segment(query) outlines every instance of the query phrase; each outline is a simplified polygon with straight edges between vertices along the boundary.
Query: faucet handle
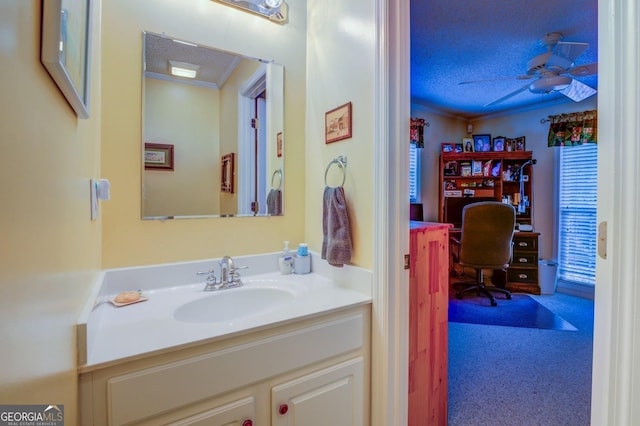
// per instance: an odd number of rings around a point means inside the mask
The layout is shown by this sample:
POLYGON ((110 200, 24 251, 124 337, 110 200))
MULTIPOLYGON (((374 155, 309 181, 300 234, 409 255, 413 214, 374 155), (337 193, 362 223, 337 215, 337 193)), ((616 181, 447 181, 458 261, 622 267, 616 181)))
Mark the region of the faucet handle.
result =
POLYGON ((248 269, 248 266, 238 266, 240 267, 236 267, 230 268, 229 272, 230 276, 230 282, 236 285, 242 285, 242 284, 238 270, 243 269, 248 269))
POLYGON ((206 272, 197 272, 196 275, 207 275, 206 282, 205 291, 209 291, 214 290, 216 286, 218 283, 215 276, 215 270, 212 269, 206 272))

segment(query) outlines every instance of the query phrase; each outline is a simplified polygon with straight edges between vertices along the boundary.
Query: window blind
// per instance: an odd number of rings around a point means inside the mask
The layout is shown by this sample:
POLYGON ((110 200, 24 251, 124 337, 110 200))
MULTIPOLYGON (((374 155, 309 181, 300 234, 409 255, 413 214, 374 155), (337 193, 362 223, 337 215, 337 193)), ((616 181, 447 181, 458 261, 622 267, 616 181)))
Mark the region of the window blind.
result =
POLYGON ((558 278, 565 281, 582 284, 595 285, 595 273, 597 234, 596 214, 597 202, 597 144, 591 143, 585 145, 564 148, 560 148, 559 205, 558 262, 558 278))
POLYGON ((418 153, 418 149, 415 143, 410 143, 409 156, 409 197, 410 203, 414 203, 419 202, 418 197, 419 188, 418 186, 419 178, 418 153))

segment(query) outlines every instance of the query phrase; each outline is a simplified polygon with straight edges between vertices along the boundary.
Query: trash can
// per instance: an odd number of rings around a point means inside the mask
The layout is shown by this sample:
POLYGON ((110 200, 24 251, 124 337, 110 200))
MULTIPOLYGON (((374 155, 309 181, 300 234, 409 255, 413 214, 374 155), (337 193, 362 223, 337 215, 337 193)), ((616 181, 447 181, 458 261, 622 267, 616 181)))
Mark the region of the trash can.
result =
POLYGON ((539 284, 540 284, 541 294, 546 295, 550 295, 555 293, 556 289, 557 272, 557 268, 558 264, 554 261, 546 259, 541 259, 539 262, 539 275, 540 279, 539 284))

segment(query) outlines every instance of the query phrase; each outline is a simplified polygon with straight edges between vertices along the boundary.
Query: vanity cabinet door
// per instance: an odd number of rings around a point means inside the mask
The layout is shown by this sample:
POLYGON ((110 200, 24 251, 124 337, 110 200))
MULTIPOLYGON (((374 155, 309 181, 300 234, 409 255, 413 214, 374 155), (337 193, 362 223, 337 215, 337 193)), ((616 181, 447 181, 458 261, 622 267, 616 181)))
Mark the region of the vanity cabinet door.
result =
POLYGON ((252 397, 248 397, 236 401, 209 409, 202 412, 185 418, 181 420, 175 421, 168 423, 169 426, 226 426, 231 425, 236 426, 252 426, 256 424, 254 419, 256 415, 255 399, 252 397))
POLYGON ((363 425, 364 419, 363 358, 359 357, 281 384, 272 388, 271 412, 272 426, 315 426, 338 425, 363 425))

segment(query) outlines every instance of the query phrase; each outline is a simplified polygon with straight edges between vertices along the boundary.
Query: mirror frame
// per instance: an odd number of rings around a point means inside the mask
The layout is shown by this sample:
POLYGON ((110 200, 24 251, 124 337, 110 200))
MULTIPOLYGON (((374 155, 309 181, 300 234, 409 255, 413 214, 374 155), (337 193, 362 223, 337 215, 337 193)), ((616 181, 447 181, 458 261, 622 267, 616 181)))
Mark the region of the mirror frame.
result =
POLYGON ((47 0, 42 2, 42 18, 41 61, 60 90, 79 118, 84 119, 89 118, 89 98, 90 86, 89 82, 90 66, 91 2, 87 0, 81 0, 73 3, 79 5, 79 9, 63 9, 63 0, 47 0), (72 62, 67 66, 66 57, 73 61, 74 55, 66 55, 67 51, 66 47, 75 44, 79 47, 77 52, 70 52, 80 55, 76 62, 72 62), (62 53, 59 47, 63 46, 62 53))

